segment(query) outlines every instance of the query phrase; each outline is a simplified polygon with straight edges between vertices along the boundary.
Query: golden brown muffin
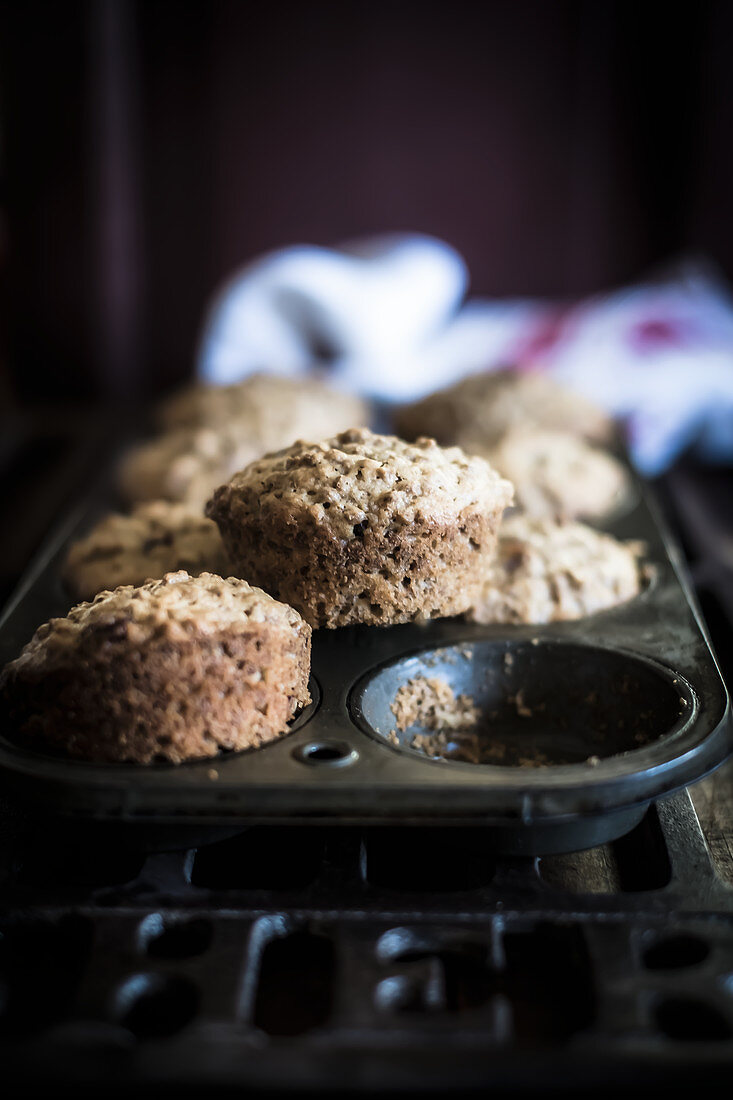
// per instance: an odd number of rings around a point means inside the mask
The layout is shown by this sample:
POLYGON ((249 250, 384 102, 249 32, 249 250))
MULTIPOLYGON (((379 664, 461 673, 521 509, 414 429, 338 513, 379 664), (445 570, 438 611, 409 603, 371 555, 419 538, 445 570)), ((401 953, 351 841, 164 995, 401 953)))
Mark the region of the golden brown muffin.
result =
POLYGON ((150 579, 161 579, 165 574, 183 569, 195 577, 203 571, 226 576, 229 572, 229 564, 218 529, 212 521, 185 505, 162 501, 155 501, 136 506, 130 515, 108 514, 83 538, 73 543, 68 551, 63 569, 63 578, 68 588, 78 600, 91 600, 98 592, 124 585, 140 585, 150 579))
POLYGON ((130 502, 160 499, 185 502, 201 510, 215 488, 248 464, 266 453, 291 444, 300 438, 321 438, 354 425, 368 423, 370 409, 360 398, 332 390, 314 379, 297 379, 268 375, 254 375, 233 387, 196 386, 185 391, 167 405, 162 416, 168 431, 130 450, 121 463, 119 483, 122 494, 130 502))
POLYGON ((640 543, 625 543, 580 523, 538 519, 520 515, 507 518, 501 526, 496 558, 481 595, 468 614, 469 618, 482 623, 546 623, 580 618, 629 600, 641 591, 640 555, 642 550, 640 543))
POLYGON ((338 627, 354 623, 386 624, 458 614, 474 602, 490 564, 501 514, 512 498, 512 487, 484 459, 466 456, 459 448, 442 449, 434 440, 422 439, 412 445, 396 438, 355 429, 317 444, 301 442, 253 463, 217 490, 206 511, 217 522, 234 570, 297 608, 312 626, 338 627))
POLYGON ((496 444, 501 436, 515 427, 532 426, 566 432, 599 442, 608 442, 613 436, 613 424, 608 415, 579 394, 563 387, 543 373, 500 370, 471 375, 444 389, 397 410, 395 418, 396 432, 408 440, 427 434, 445 444, 457 444, 470 453, 483 453, 496 444))
POLYGON ((89 761, 149 763, 158 760, 174 763, 213 756, 222 749, 242 750, 262 745, 283 733, 297 709, 309 703, 310 628, 295 611, 241 580, 206 574, 194 579, 182 571, 139 587, 124 586, 73 607, 66 617, 53 619, 39 628, 20 656, 6 667, 0 680, 0 696, 11 727, 22 736, 35 737, 89 761))
POLYGON ((609 453, 572 434, 520 426, 510 431, 492 448, 484 454, 498 471, 514 483, 517 506, 531 516, 601 518, 620 505, 629 491, 629 476, 625 467, 609 453))
POLYGON ((336 390, 314 377, 293 377, 267 373, 256 373, 232 385, 221 386, 199 383, 188 386, 169 398, 160 408, 158 419, 164 430, 204 427, 216 428, 236 420, 255 437, 267 441, 274 440, 273 446, 285 445, 302 436, 326 435, 352 425, 369 423, 371 416, 370 406, 361 397, 336 390), (281 442, 284 431, 288 438, 281 442))
POLYGON ((260 454, 259 446, 234 423, 218 429, 206 428, 181 428, 154 438, 133 448, 122 459, 119 474, 119 489, 128 502, 140 502, 161 499, 186 503, 191 508, 201 510, 214 488, 260 454))

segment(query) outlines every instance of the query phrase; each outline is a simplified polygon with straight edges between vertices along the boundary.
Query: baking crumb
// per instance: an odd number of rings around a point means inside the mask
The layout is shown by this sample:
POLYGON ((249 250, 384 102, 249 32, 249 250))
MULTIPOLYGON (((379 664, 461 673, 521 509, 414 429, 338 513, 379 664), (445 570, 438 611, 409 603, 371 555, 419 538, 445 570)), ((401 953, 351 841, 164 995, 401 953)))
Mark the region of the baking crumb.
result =
POLYGON ((216 780, 220 777, 218 771, 214 768, 210 768, 207 772, 208 778, 212 780, 216 780))
POLYGON ((523 717, 532 717, 532 710, 525 704, 522 689, 517 692, 514 700, 518 716, 523 717))
POLYGON ((535 768, 551 766, 553 762, 546 753, 539 750, 533 752, 531 756, 524 753, 517 754, 510 758, 509 747, 504 743, 497 744, 483 747, 480 762, 484 764, 496 764, 528 768, 535 768))
POLYGON ((456 696, 447 681, 439 677, 428 678, 417 676, 399 688, 390 707, 396 719, 397 729, 404 730, 413 725, 418 725, 429 730, 463 730, 475 727, 480 717, 480 711, 470 696, 462 695, 456 696))
POLYGON ((687 701, 684 697, 680 697, 680 703, 682 707, 687 706, 687 701))
POLYGON ((590 767, 596 767, 601 763, 600 758, 596 755, 591 755, 586 759, 585 764, 590 767))
POLYGON ((428 756, 433 758, 439 755, 441 746, 436 745, 436 738, 431 737, 423 734, 416 734, 411 741, 411 747, 418 749, 423 752, 428 756))
POLYGON ((535 646, 539 645, 540 639, 535 637, 530 640, 530 644, 534 646, 535 646))
MULTIPOLYGON (((532 768, 551 766, 555 761, 541 750, 523 745, 513 738, 506 740, 501 730, 496 740, 492 739, 490 722, 498 717, 500 711, 494 710, 485 715, 468 694, 456 696, 450 684, 443 678, 416 676, 399 688, 391 705, 396 721, 396 729, 391 730, 386 738, 391 744, 405 747, 405 742, 398 741, 396 730, 405 730, 409 727, 417 727, 407 744, 431 759, 532 768)), ((521 691, 507 697, 507 704, 516 708, 516 713, 522 717, 532 717, 535 711, 543 709, 544 703, 532 709, 526 705, 521 691)))
POLYGON ((448 681, 438 677, 429 678, 417 676, 399 688, 390 707, 396 718, 397 729, 404 730, 410 726, 419 726, 431 733, 416 732, 410 742, 410 747, 420 751, 430 758, 453 758, 475 763, 480 763, 481 749, 478 735, 473 731, 481 717, 481 712, 470 696, 460 694, 457 698, 448 681))
POLYGON ((514 659, 511 653, 507 651, 504 655, 504 664, 507 668, 512 666, 514 662, 514 659))

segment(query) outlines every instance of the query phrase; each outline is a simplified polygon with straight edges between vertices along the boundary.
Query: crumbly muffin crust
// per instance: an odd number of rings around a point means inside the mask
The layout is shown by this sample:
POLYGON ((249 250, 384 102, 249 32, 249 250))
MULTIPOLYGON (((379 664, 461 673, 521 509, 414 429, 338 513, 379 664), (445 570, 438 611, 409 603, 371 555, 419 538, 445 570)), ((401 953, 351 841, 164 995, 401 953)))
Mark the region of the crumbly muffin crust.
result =
POLYGON ((517 504, 523 511, 533 516, 598 518, 607 514, 622 501, 629 488, 628 474, 623 465, 609 453, 568 433, 521 427, 508 432, 497 445, 486 453, 491 464, 514 483, 517 504))
POLYGON ((468 618, 481 623, 528 623, 539 624, 580 618, 631 599, 641 591, 640 557, 644 549, 640 543, 625 543, 580 523, 540 519, 520 515, 507 518, 502 525, 494 564, 480 597, 468 614, 468 618))
POLYGON ((129 502, 163 499, 185 502, 201 510, 215 488, 239 470, 266 453, 287 446, 300 437, 320 438, 353 425, 368 422, 370 409, 360 398, 335 391, 313 379, 297 379, 266 375, 255 375, 233 387, 196 386, 185 391, 166 405, 162 417, 168 429, 158 436, 133 448, 124 458, 120 468, 119 481, 121 492, 129 502))
POLYGON ((464 694, 456 696, 449 682, 441 677, 430 677, 416 676, 400 686, 390 707, 395 717, 396 728, 402 731, 414 725, 433 731, 443 730, 468 729, 476 726, 481 716, 480 710, 471 696, 464 694))
POLYGON ((158 416, 161 426, 168 430, 184 427, 217 427, 235 420, 248 427, 254 436, 267 441, 266 450, 286 445, 303 435, 319 438, 354 424, 369 423, 371 412, 366 401, 356 395, 336 390, 313 377, 293 377, 267 373, 256 373, 232 385, 222 386, 200 383, 188 386, 172 396, 161 406, 158 416))
POLYGON ((579 394, 568 390, 543 373, 500 370, 470 375, 453 385, 397 410, 395 421, 398 433, 408 440, 420 435, 431 435, 444 444, 456 443, 469 453, 483 453, 495 444, 504 433, 515 427, 526 425, 564 431, 601 442, 607 442, 612 436, 612 422, 608 415, 579 394))
POLYGON ((70 545, 63 568, 63 580, 76 599, 91 600, 100 591, 124 585, 140 585, 150 579, 162 578, 165 574, 183 569, 195 576, 205 571, 226 576, 229 572, 229 564, 218 529, 212 521, 186 505, 162 501, 155 501, 136 506, 130 515, 110 514, 101 519, 86 536, 70 545))
POLYGON ((420 439, 415 444, 354 428, 318 444, 302 442, 251 464, 216 491, 206 511, 218 524, 234 569, 297 608, 313 626, 335 627, 354 623, 384 624, 458 614, 469 606, 490 563, 502 510, 512 501, 512 487, 481 458, 467 456, 458 448, 442 449, 434 440, 420 439))
POLYGON ((205 573, 196 579, 181 571, 139 587, 123 586, 72 608, 68 615, 42 625, 17 659, 5 667, 0 682, 0 697, 12 728, 30 737, 39 737, 77 757, 100 762, 176 762, 213 756, 221 749, 244 749, 264 744, 282 733, 298 708, 309 702, 310 628, 295 611, 243 581, 205 573))
POLYGON ((121 493, 128 502, 142 502, 160 499, 185 503, 191 508, 202 509, 214 488, 261 453, 259 446, 235 423, 218 428, 181 428, 163 434, 134 447, 124 456, 120 465, 118 482, 121 493))

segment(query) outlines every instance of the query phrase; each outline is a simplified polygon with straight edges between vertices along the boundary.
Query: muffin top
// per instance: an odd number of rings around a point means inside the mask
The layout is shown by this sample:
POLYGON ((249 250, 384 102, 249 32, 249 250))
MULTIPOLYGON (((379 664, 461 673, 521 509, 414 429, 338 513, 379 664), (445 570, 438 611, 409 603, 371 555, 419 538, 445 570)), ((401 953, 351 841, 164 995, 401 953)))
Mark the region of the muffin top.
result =
POLYGON ((313 379, 297 379, 264 374, 252 376, 231 387, 195 386, 170 400, 161 417, 167 428, 162 434, 133 448, 122 460, 119 479, 121 491, 130 502, 160 498, 185 502, 201 509, 215 488, 249 463, 267 453, 291 444, 300 438, 318 439, 369 419, 370 409, 360 398, 333 390, 313 379))
POLYGON ((187 505, 160 500, 137 505, 130 515, 112 513, 102 518, 87 535, 72 544, 67 555, 63 572, 66 583, 83 598, 92 598, 99 590, 113 588, 120 584, 137 584, 178 569, 185 569, 193 573, 203 570, 224 575, 230 570, 219 532, 214 523, 187 505))
POLYGON ((527 513, 538 516, 589 517, 602 516, 618 504, 629 484, 627 470, 617 459, 605 451, 570 433, 525 427, 516 428, 506 433, 496 446, 486 452, 489 461, 515 485, 517 504, 527 513))
POLYGON ((304 435, 314 439, 353 424, 366 423, 370 417, 368 405, 358 396, 335 390, 315 378, 290 377, 268 373, 256 373, 235 384, 224 386, 194 384, 173 395, 159 410, 159 421, 167 429, 183 427, 215 427, 236 420, 246 429, 250 429, 256 438, 267 441, 266 449, 282 446, 304 435))
POLYGON ((311 630, 295 610, 242 580, 205 573, 195 578, 182 570, 138 587, 128 585, 98 594, 93 601, 78 604, 64 617, 55 618, 39 627, 22 653, 7 669, 16 671, 39 664, 47 667, 73 660, 86 653, 99 654, 106 643, 124 644, 136 647, 152 640, 177 642, 188 639, 193 635, 211 635, 223 631, 239 634, 251 630, 253 624, 266 624, 296 631, 311 630))
POLYGON ((469 616, 481 622, 509 622, 542 623, 577 618, 630 599, 638 593, 641 585, 640 558, 644 548, 637 542, 623 542, 580 523, 518 515, 505 520, 500 530, 497 553, 481 599, 469 616))
POLYGON ((446 443, 457 443, 469 452, 481 453, 496 442, 507 430, 520 425, 529 425, 565 431, 598 441, 606 441, 612 436, 612 422, 607 414, 578 393, 567 389, 545 374, 507 369, 471 375, 450 386, 400 410, 397 415, 398 430, 409 437, 414 434, 429 434, 446 443))
POLYGON ((194 508, 202 508, 214 488, 223 481, 262 453, 262 446, 235 421, 217 428, 185 427, 167 432, 135 447, 126 454, 121 463, 119 481, 121 492, 130 501, 146 501, 158 499, 183 502, 194 508))
POLYGON ((350 430, 319 443, 301 442, 254 462, 218 489, 206 510, 215 520, 218 514, 231 508, 238 514, 265 512, 281 515, 287 525, 306 514, 313 523, 345 541, 361 536, 366 525, 386 530, 391 525, 404 526, 425 517, 450 523, 466 509, 501 510, 512 501, 512 487, 483 458, 467 456, 459 447, 442 448, 432 439, 420 438, 413 445, 393 436, 379 435, 363 428, 350 430))

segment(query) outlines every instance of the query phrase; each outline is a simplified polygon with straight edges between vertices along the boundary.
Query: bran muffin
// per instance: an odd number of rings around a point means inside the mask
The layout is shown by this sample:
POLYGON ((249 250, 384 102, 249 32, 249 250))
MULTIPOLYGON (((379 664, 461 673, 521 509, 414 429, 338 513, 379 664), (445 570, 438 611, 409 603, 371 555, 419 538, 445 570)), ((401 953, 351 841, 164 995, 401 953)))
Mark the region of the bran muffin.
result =
POLYGON ((218 428, 182 428, 167 432, 133 448, 123 457, 119 471, 118 484, 123 497, 130 503, 161 499, 184 503, 192 508, 201 510, 214 488, 260 454, 260 448, 235 423, 218 428))
POLYGON ((531 516, 551 516, 567 518, 600 518, 619 505, 629 491, 629 479, 625 467, 609 453, 569 433, 526 427, 518 427, 506 433, 496 446, 485 452, 491 464, 514 484, 517 506, 531 516))
POLYGON ((482 593, 466 617, 481 623, 518 623, 539 624, 580 618, 629 600, 641 591, 640 557, 643 547, 638 543, 625 543, 580 523, 540 519, 520 515, 507 518, 501 526, 495 561, 482 593))
POLYGON ((411 445, 391 436, 376 435, 365 429, 353 429, 320 443, 301 442, 251 464, 218 489, 206 509, 218 525, 234 570, 296 608, 312 626, 333 628, 355 623, 385 624, 460 614, 475 601, 490 565, 502 512, 512 499, 512 487, 483 458, 466 456, 459 448, 442 449, 434 440, 422 439, 411 445))
POLYGON ((91 600, 98 592, 124 585, 142 585, 146 580, 159 578, 182 569, 195 576, 203 571, 228 576, 229 564, 218 529, 213 522, 186 505, 162 501, 154 501, 136 506, 130 515, 110 514, 101 519, 85 537, 73 543, 68 551, 63 568, 63 580, 77 600, 91 600))
POLYGON ((300 437, 320 438, 358 423, 366 423, 371 412, 360 398, 335 391, 312 379, 298 379, 257 374, 232 387, 197 386, 171 400, 163 416, 167 431, 134 448, 123 458, 118 482, 122 493, 129 502, 163 499, 184 502, 201 510, 215 488, 243 467, 268 452, 287 446, 300 437))
POLYGON ((371 409, 361 397, 336 390, 313 377, 295 377, 266 373, 255 373, 234 384, 223 386, 201 383, 190 385, 171 396, 159 409, 158 418, 163 429, 207 427, 215 428, 236 420, 248 429, 253 436, 267 441, 266 450, 285 445, 304 435, 321 437, 355 424, 368 423, 371 409))
POLYGON ((408 440, 420 435, 430 435, 445 444, 457 444, 470 453, 483 453, 498 442, 499 438, 513 428, 527 425, 566 432, 601 443, 608 443, 613 437, 613 423, 610 417, 580 394, 565 388, 545 374, 506 369, 471 375, 446 388, 396 410, 395 421, 397 433, 408 440))
POLYGON ((222 749, 239 750, 259 746, 281 735, 298 708, 308 703, 311 629, 296 612, 243 581, 204 573, 196 579, 181 571, 139 587, 125 586, 98 595, 93 602, 76 605, 65 618, 56 618, 41 626, 18 658, 6 667, 0 680, 0 697, 11 727, 19 734, 39 739, 89 761, 150 763, 159 760, 174 763, 213 756, 222 749))

